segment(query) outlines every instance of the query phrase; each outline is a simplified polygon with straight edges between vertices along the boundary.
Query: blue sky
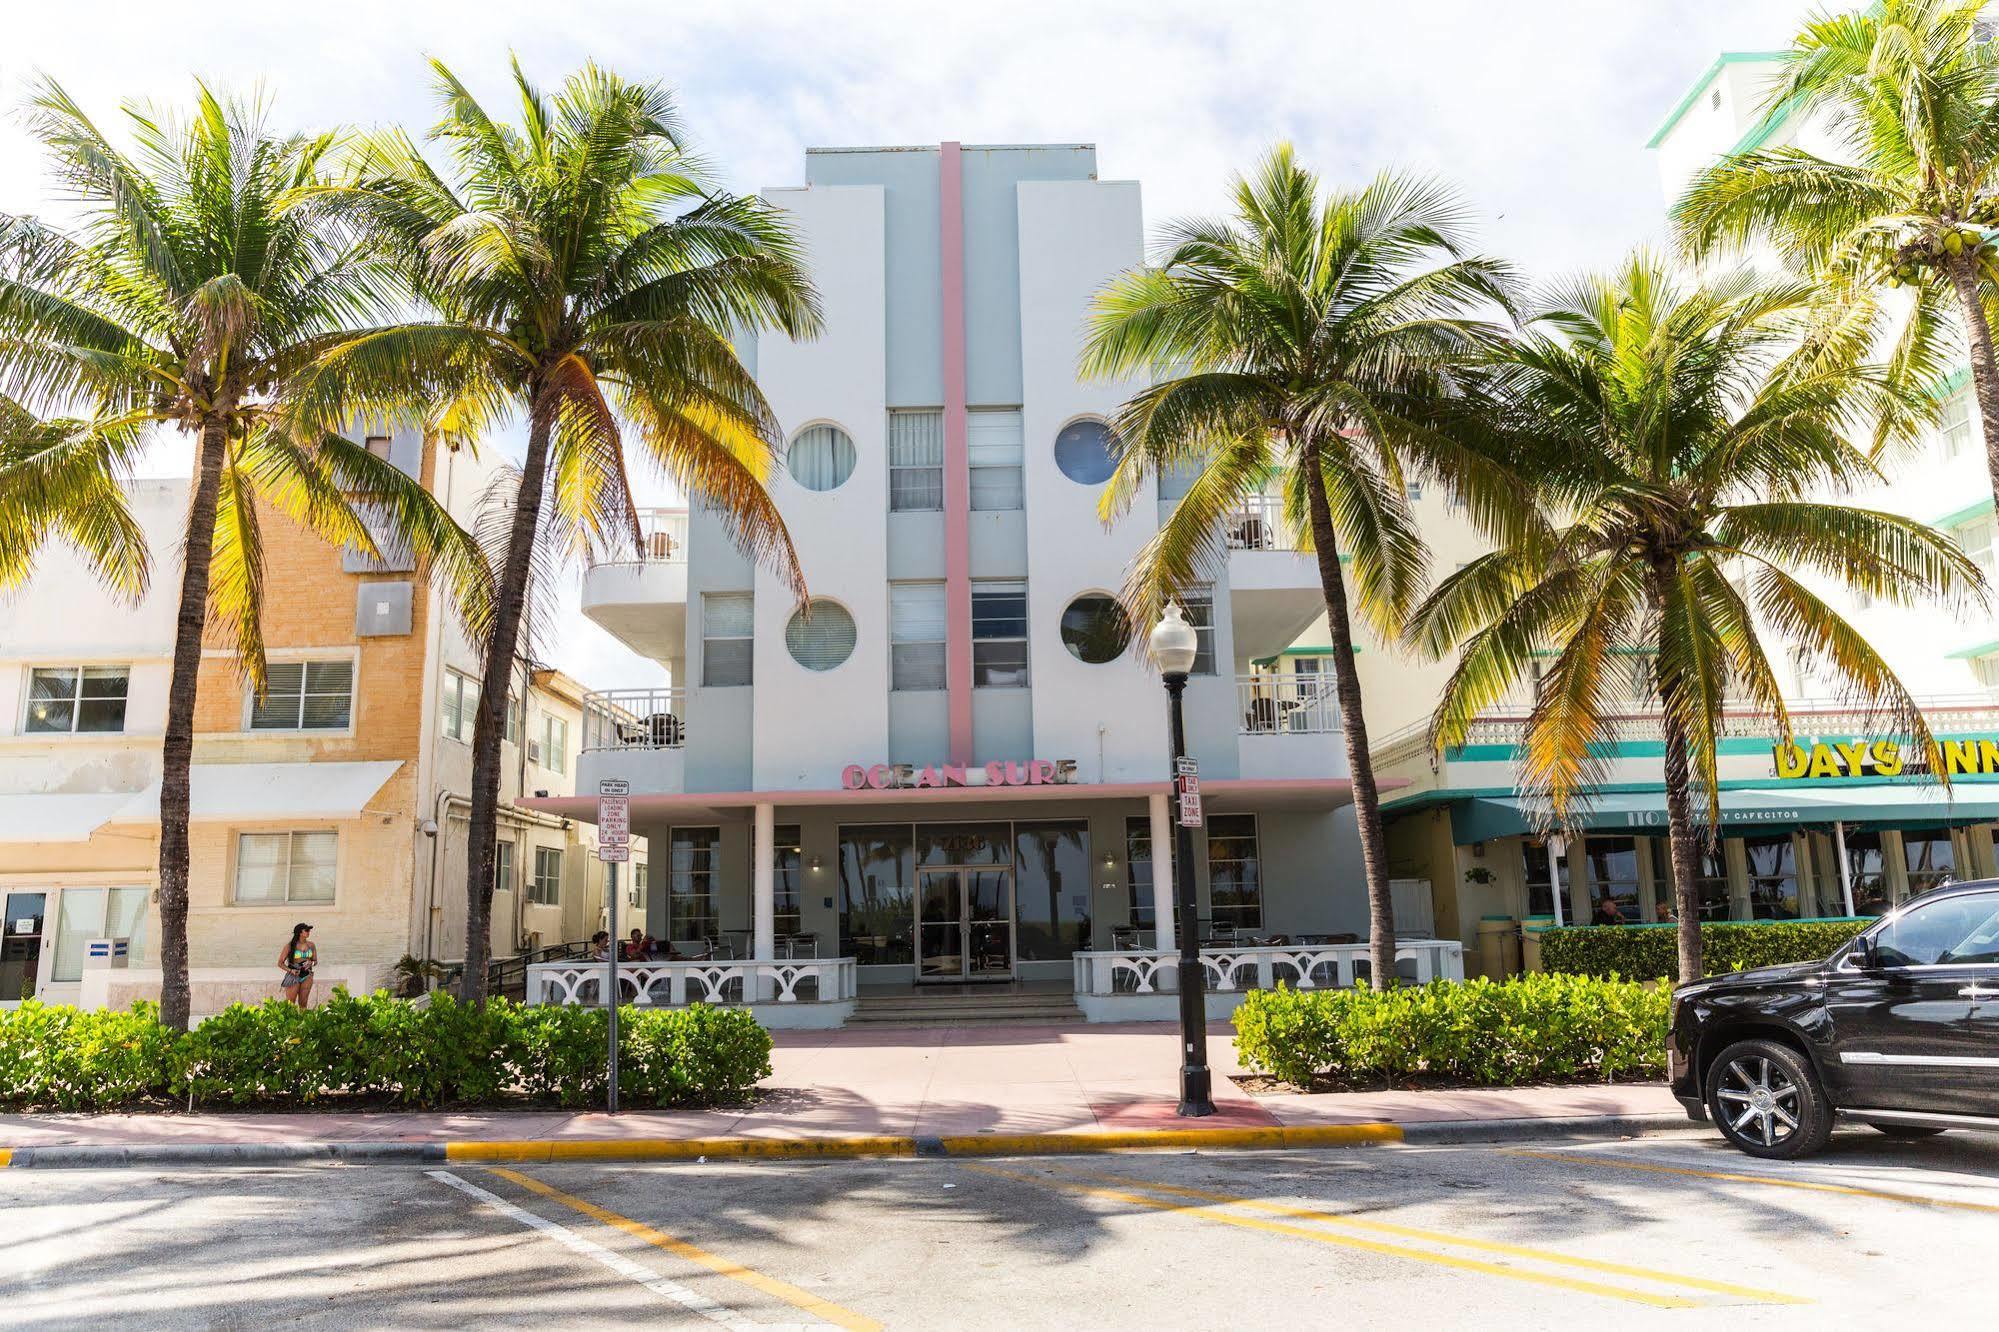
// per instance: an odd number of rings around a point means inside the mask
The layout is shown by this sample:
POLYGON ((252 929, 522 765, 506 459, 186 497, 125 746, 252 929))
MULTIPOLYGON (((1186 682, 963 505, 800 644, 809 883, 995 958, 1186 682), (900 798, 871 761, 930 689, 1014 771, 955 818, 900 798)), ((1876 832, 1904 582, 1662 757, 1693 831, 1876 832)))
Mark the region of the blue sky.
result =
MULTIPOLYGON (((1284 137, 1326 178, 1350 183, 1392 164, 1453 179, 1480 211, 1487 248, 1542 276, 1603 264, 1658 232, 1661 196, 1646 138, 1717 51, 1783 47, 1809 7, 1794 0, 1690 0, 1674 3, 1579 0, 1191 4, 1176 0, 1029 0, 1005 5, 815 2, 731 3, 379 0, 70 1, 10 7, 0 58, 0 98, 13 107, 36 70, 53 75, 107 124, 120 97, 184 101, 193 75, 239 89, 260 80, 275 97, 279 120, 303 126, 400 122, 419 129, 434 120, 424 56, 440 56, 497 107, 510 49, 545 84, 587 59, 676 86, 690 131, 727 185, 740 190, 799 182, 805 146, 937 142, 1093 141, 1105 177, 1140 180, 1149 221, 1218 209, 1229 172, 1284 137)), ((557 663, 600 687, 651 680, 647 667, 572 613, 552 638, 557 663)), ((0 123, 0 210, 43 212, 52 206, 33 148, 12 118, 0 123)), ((178 451, 166 448, 159 468, 178 468, 178 451)))

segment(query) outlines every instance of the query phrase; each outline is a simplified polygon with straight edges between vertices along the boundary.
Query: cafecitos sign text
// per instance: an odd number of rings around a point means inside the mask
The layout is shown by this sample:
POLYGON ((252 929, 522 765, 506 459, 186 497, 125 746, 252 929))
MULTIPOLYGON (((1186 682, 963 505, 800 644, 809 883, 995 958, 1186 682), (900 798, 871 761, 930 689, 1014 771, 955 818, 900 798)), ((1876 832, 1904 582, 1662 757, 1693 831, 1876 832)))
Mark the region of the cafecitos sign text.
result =
POLYGON ((849 764, 842 771, 842 786, 848 790, 875 790, 956 787, 1007 787, 1073 784, 1078 766, 1075 760, 1034 759, 1022 761, 992 761, 981 766, 956 764, 924 765, 876 763, 871 765, 849 764))
MULTIPOLYGON (((1899 741, 1858 739, 1850 741, 1821 741, 1810 744, 1780 743, 1772 747, 1776 777, 1787 780, 1853 777, 1891 777, 1927 772, 1930 765, 1919 747, 1899 741)), ((1946 772, 1950 775, 1999 775, 1999 739, 1976 738, 1939 740, 1946 772)))

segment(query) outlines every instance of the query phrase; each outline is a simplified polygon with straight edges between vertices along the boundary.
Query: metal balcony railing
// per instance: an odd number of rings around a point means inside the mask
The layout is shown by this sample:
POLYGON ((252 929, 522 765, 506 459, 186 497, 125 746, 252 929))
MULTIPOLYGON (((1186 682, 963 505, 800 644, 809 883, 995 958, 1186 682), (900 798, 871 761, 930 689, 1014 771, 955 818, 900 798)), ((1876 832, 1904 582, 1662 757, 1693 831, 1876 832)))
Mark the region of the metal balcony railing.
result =
POLYGON ((687 558, 688 510, 684 507, 664 507, 638 510, 640 545, 637 551, 624 544, 598 552, 591 562, 592 566, 670 563, 685 563, 687 558))
POLYGON ((1230 550, 1296 551, 1299 545, 1291 525, 1284 516, 1282 499, 1269 495, 1258 495, 1243 500, 1224 520, 1224 540, 1230 550))
POLYGON ((582 750, 675 749, 684 746, 686 731, 687 690, 677 688, 602 690, 584 695, 582 750))
POLYGON ((1322 734, 1340 731, 1341 727, 1333 680, 1313 674, 1253 674, 1237 678, 1240 734, 1322 734))

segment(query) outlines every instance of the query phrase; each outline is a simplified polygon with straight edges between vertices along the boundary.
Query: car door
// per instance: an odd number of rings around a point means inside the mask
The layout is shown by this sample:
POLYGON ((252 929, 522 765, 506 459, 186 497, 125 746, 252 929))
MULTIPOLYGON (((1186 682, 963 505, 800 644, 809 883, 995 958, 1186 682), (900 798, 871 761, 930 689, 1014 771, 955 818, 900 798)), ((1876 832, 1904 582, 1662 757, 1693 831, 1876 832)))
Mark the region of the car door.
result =
POLYGON ((1840 1106, 1973 1115, 1999 1115, 1999 961, 1999 892, 1949 895, 1912 904, 1889 918, 1873 935, 1881 966, 1864 971, 1850 955, 1827 977, 1825 992, 1830 1034, 1827 1050, 1840 1106))

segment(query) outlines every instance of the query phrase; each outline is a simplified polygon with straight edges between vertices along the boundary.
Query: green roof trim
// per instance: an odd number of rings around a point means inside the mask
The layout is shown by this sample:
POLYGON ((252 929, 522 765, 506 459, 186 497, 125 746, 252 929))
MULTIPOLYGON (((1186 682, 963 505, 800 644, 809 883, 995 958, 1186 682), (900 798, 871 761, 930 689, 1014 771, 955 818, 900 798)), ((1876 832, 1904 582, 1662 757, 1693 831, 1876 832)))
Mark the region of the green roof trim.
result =
POLYGON ((1768 112, 1741 137, 1730 151, 1729 155, 1733 156, 1755 151, 1763 147, 1803 104, 1806 98, 1800 95, 1788 99, 1768 112))
MULTIPOLYGON (((1787 51, 1755 51, 1751 52, 1722 52, 1699 77, 1675 106, 1658 129, 1645 144, 1646 148, 1657 148, 1677 125, 1694 103, 1708 88, 1725 66, 1735 63, 1767 62, 1785 58, 1787 51)), ((1744 151, 1739 144, 1736 151, 1744 151)))
POLYGON ((1995 653, 1999 653, 1999 640, 1993 640, 1984 643, 1950 652, 1946 654, 1947 658, 1966 660, 1981 657, 1995 653))
POLYGON ((1932 397, 1939 399, 1947 398, 1969 384, 1971 376, 1970 366, 1966 364, 1940 381, 1930 391, 1932 397))
POLYGON ((1932 520, 1930 526, 1940 529, 1949 529, 1971 520, 1993 512, 1994 508, 1994 500, 1990 495, 1968 505, 1932 520))
MULTIPOLYGON (((1334 655, 1334 649, 1330 646, 1290 647, 1277 654, 1253 659, 1250 664, 1254 667, 1268 667, 1284 657, 1322 657, 1334 655)), ((1351 650, 1354 655, 1358 655, 1365 650, 1361 644, 1353 644, 1351 650)))

